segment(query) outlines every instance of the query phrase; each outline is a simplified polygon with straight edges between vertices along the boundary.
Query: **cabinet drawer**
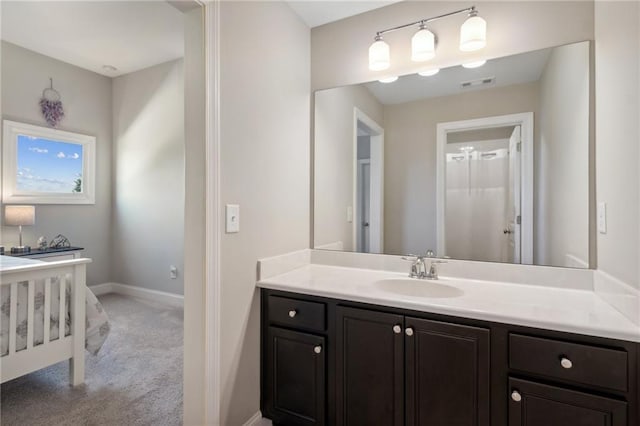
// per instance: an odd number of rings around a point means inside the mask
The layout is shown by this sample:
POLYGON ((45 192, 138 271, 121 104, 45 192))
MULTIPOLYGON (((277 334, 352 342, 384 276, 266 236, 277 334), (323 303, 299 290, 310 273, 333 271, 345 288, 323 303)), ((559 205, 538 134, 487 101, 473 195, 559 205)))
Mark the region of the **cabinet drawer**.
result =
POLYGON ((621 391, 628 391, 627 353, 622 350, 616 350, 587 345, 570 343, 563 341, 533 337, 515 334, 510 334, 509 343, 509 365, 511 369, 517 370, 557 379, 621 391))
POLYGON ((271 295, 268 298, 268 319, 270 323, 322 332, 326 329, 326 308, 324 303, 304 301, 285 297, 271 295))

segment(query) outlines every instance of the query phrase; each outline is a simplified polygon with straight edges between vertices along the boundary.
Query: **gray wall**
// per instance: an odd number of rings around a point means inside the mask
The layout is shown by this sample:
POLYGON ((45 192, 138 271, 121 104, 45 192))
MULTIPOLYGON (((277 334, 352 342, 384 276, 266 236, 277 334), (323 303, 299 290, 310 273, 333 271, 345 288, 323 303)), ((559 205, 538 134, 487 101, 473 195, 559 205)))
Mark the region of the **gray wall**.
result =
POLYGON ((221 241, 221 297, 224 301, 219 317, 222 325, 220 339, 221 425, 242 425, 259 410, 260 376, 260 321, 259 294, 255 287, 257 259, 309 247, 310 118, 309 67, 309 30, 284 2, 221 2, 220 114, 221 160, 221 212, 224 218, 224 204, 235 203, 240 205, 240 233, 223 234, 221 241))
POLYGON ((597 202, 607 202, 608 229, 606 234, 597 233, 597 252, 599 269, 636 288, 640 288, 640 252, 639 248, 640 236, 640 177, 638 165, 640 158, 640 6, 638 2, 597 2, 595 10, 595 37, 596 139, 596 180, 597 202))
MULTIPOLYGON (((24 228, 25 244, 34 245, 40 234, 50 239, 61 233, 69 238, 72 244, 86 248, 84 255, 93 259, 93 263, 88 266, 87 279, 89 285, 110 281, 111 252, 110 247, 112 128, 111 111, 111 79, 2 41, 1 61, 2 83, 2 118, 39 125, 46 126, 38 105, 43 89, 49 85, 49 77, 53 78, 55 87, 61 94, 66 116, 59 125, 59 129, 96 136, 96 205, 36 205, 36 226, 24 228)), ((10 246, 18 240, 16 227, 2 227, 2 241, 5 246, 10 246)))
POLYGON ((535 176, 537 188, 534 204, 536 210, 534 263, 559 266, 578 266, 574 262, 583 267, 589 267, 589 110, 590 91, 589 68, 589 42, 558 47, 552 50, 540 80, 540 101, 538 127, 539 146, 537 152, 535 176))
POLYGON ((385 146, 385 195, 384 252, 392 254, 422 253, 437 246, 436 225, 436 140, 438 123, 527 112, 534 112, 534 118, 538 108, 538 82, 488 89, 395 105, 387 105, 384 112, 385 146))
POLYGON ((353 239, 353 223, 347 222, 347 207, 353 207, 353 179, 354 149, 353 145, 354 119, 354 107, 358 108, 382 127, 383 119, 383 105, 363 86, 347 86, 315 93, 314 131, 314 176, 314 247, 317 247, 342 241, 344 250, 355 250, 353 239))
POLYGON ((112 280, 116 282, 179 294, 183 291, 184 185, 184 91, 183 59, 148 68, 113 79, 113 130, 114 140, 113 157, 112 280), (178 279, 169 279, 169 265, 178 267, 178 279))

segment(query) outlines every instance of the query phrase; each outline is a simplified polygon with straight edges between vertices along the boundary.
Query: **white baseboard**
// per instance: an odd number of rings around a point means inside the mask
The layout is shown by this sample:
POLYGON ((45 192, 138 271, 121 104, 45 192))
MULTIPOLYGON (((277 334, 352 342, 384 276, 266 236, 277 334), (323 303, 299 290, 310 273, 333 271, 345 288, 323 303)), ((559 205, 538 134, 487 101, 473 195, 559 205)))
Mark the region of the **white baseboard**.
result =
POLYGON ((271 426, 272 424, 271 420, 265 419, 262 416, 261 412, 259 411, 253 415, 247 422, 245 422, 243 426, 271 426))
POLYGON ((140 287, 127 285, 119 283, 108 282, 88 287, 98 296, 110 293, 115 293, 143 299, 166 304, 171 306, 184 308, 184 296, 166 292, 148 289, 140 287))

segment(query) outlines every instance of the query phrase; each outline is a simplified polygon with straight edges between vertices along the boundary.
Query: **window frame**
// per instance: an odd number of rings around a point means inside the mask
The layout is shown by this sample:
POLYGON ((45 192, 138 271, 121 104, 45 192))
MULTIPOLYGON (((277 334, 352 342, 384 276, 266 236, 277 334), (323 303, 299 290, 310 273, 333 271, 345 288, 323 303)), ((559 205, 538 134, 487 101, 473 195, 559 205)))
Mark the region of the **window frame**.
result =
POLYGON ((3 120, 2 163, 2 202, 8 204, 95 204, 95 153, 96 137, 77 133, 23 123, 9 120, 3 120), (59 142, 82 145, 83 162, 82 183, 83 192, 79 193, 33 192, 21 191, 17 190, 17 147, 19 134, 59 142))

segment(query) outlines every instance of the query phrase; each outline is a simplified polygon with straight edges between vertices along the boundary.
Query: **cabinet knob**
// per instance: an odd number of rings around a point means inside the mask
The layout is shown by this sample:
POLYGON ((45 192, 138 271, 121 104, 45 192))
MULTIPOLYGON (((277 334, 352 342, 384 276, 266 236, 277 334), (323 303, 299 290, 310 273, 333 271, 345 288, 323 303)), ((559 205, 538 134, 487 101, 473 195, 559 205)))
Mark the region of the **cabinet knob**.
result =
POLYGON ((400 334, 402 330, 401 326, 399 325, 394 325, 393 328, 393 332, 396 334, 400 334))
POLYGON ((322 346, 318 345, 314 347, 314 351, 316 354, 320 354, 322 351, 322 346))
POLYGON ((290 310, 288 314, 290 316, 288 317, 294 318, 297 314, 297 310, 290 310))
POLYGON ((568 369, 572 368, 572 361, 566 357, 561 357, 561 361, 560 362, 562 367, 566 369, 568 369))
POLYGON ((412 336, 414 334, 414 330, 411 328, 406 328, 405 333, 408 336, 412 336))
POLYGON ((517 390, 513 390, 511 394, 511 399, 516 402, 520 402, 522 400, 522 396, 521 395, 517 390))

